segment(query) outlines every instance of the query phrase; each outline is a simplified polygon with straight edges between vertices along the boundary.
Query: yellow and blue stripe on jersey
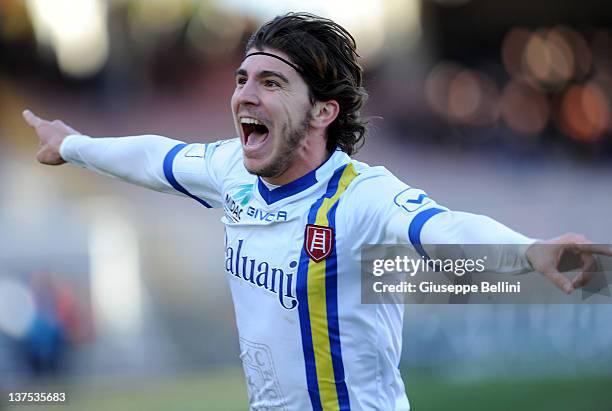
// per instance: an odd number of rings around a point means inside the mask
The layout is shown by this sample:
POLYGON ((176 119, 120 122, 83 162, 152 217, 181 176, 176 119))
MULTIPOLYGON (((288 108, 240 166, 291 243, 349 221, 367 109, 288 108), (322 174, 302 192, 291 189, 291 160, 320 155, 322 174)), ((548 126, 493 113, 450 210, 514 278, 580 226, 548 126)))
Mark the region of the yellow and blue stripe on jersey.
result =
MULTIPOLYGON (((336 242, 333 238, 331 252, 326 259, 316 262, 309 257, 303 248, 298 269, 297 290, 298 306, 308 389, 314 411, 330 410, 339 411, 351 410, 345 378, 342 358, 338 312, 337 265, 336 242)), ((308 217, 308 224, 333 228, 335 236, 337 207, 342 194, 357 175, 353 165, 349 163, 337 169, 328 184, 326 193, 311 206, 308 217)))

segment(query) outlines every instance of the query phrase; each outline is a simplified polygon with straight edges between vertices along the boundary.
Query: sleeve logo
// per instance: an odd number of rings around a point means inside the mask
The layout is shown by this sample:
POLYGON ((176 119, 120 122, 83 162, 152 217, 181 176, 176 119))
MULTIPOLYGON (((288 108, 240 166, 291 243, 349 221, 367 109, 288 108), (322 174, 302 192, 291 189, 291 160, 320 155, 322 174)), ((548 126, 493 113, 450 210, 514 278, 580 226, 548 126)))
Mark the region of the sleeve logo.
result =
POLYGON ((394 199, 395 204, 410 213, 414 212, 422 208, 428 204, 432 202, 432 201, 424 191, 419 189, 413 188, 407 188, 396 195, 394 199))
POLYGON ((306 227, 304 248, 308 256, 315 262, 319 262, 328 257, 331 252, 333 243, 333 229, 331 228, 312 224, 308 224, 306 227))
POLYGON ((206 149, 206 145, 204 144, 192 144, 185 153, 184 156, 188 158, 204 158, 206 149))

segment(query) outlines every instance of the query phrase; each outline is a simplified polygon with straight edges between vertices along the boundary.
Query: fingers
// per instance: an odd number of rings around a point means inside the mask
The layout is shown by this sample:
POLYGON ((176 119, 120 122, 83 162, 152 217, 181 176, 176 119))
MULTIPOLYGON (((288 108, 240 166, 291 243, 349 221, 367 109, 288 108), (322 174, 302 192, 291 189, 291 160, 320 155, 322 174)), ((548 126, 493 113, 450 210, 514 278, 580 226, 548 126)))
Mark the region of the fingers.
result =
POLYGON ((583 271, 573 279, 571 284, 574 289, 582 287, 589 283, 589 282, 592 278, 594 274, 594 273, 586 271, 583 271))
POLYGON ((571 281, 556 270, 551 270, 544 273, 545 276, 551 281, 560 289, 567 294, 569 294, 573 291, 574 287, 572 285, 572 281, 571 281))
POLYGON ((612 256, 612 247, 608 245, 599 244, 595 244, 580 234, 568 233, 556 238, 554 242, 558 244, 564 244, 570 246, 576 250, 583 252, 587 252, 606 255, 612 256))
POLYGON ((560 289, 569 294, 576 288, 583 287, 597 275, 598 264, 595 255, 601 255, 612 256, 612 246, 593 243, 580 234, 569 233, 544 242, 535 244, 527 250, 526 255, 528 260, 535 269, 544 275, 560 289), (565 270, 569 270, 581 267, 581 272, 571 281, 558 271, 565 270), (539 244, 545 247, 534 247, 539 244))
POLYGON ((27 123, 31 126, 35 128, 40 137, 43 132, 41 126, 49 126, 47 128, 68 134, 81 134, 80 132, 74 129, 60 120, 56 120, 50 121, 44 119, 36 115, 29 110, 25 109, 22 113, 23 117, 27 123))
POLYGON ((596 258, 593 254, 587 253, 582 253, 581 258, 583 263, 582 266, 582 270, 572 281, 572 287, 577 288, 582 287, 589 283, 589 282, 593 277, 598 267, 596 258))
POLYGON ((574 244, 574 247, 581 252, 591 253, 612 256, 612 247, 608 245, 600 244, 593 244, 590 243, 586 244, 574 244))
POLYGON ((31 126, 35 128, 39 126, 44 120, 37 116, 29 110, 25 109, 22 113, 23 117, 27 123, 31 126))

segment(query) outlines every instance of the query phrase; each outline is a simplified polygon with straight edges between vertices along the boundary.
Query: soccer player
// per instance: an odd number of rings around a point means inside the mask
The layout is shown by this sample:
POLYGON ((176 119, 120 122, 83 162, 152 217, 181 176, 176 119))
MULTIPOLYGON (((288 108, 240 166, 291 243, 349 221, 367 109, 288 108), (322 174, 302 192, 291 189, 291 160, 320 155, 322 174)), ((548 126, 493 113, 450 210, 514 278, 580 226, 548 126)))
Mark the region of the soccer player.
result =
POLYGON ((225 267, 235 307, 243 366, 246 374, 251 410, 409 410, 409 404, 399 370, 403 306, 390 304, 361 304, 359 252, 363 244, 412 244, 419 254, 426 254, 422 244, 524 244, 512 250, 494 245, 488 251, 493 269, 504 272, 537 269, 567 293, 587 281, 584 273, 569 281, 557 271, 557 257, 567 248, 580 251, 587 262, 596 253, 612 254, 610 248, 594 245, 579 235, 568 234, 547 242, 557 246, 545 247, 487 217, 449 210, 430 199, 426 193, 399 180, 383 167, 372 167, 350 158, 364 140, 366 128, 359 112, 366 98, 354 38, 334 21, 307 14, 290 13, 266 23, 248 40, 244 59, 236 72, 231 107, 238 137, 209 144, 187 144, 164 137, 151 135, 116 138, 91 138, 58 121, 47 121, 26 110, 23 115, 41 139, 37 158, 42 164, 57 165, 67 162, 154 190, 188 196, 205 207, 224 207, 225 267))

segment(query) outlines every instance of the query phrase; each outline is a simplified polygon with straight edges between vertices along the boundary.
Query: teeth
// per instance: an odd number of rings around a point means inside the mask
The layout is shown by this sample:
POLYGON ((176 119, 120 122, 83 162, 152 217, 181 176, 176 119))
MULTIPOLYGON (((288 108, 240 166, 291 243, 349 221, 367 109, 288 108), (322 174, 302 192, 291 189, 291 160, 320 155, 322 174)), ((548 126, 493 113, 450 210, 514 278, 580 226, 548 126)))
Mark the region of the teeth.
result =
POLYGON ((264 124, 257 120, 252 118, 244 117, 240 119, 240 121, 243 125, 244 124, 263 125, 265 125, 264 124))

